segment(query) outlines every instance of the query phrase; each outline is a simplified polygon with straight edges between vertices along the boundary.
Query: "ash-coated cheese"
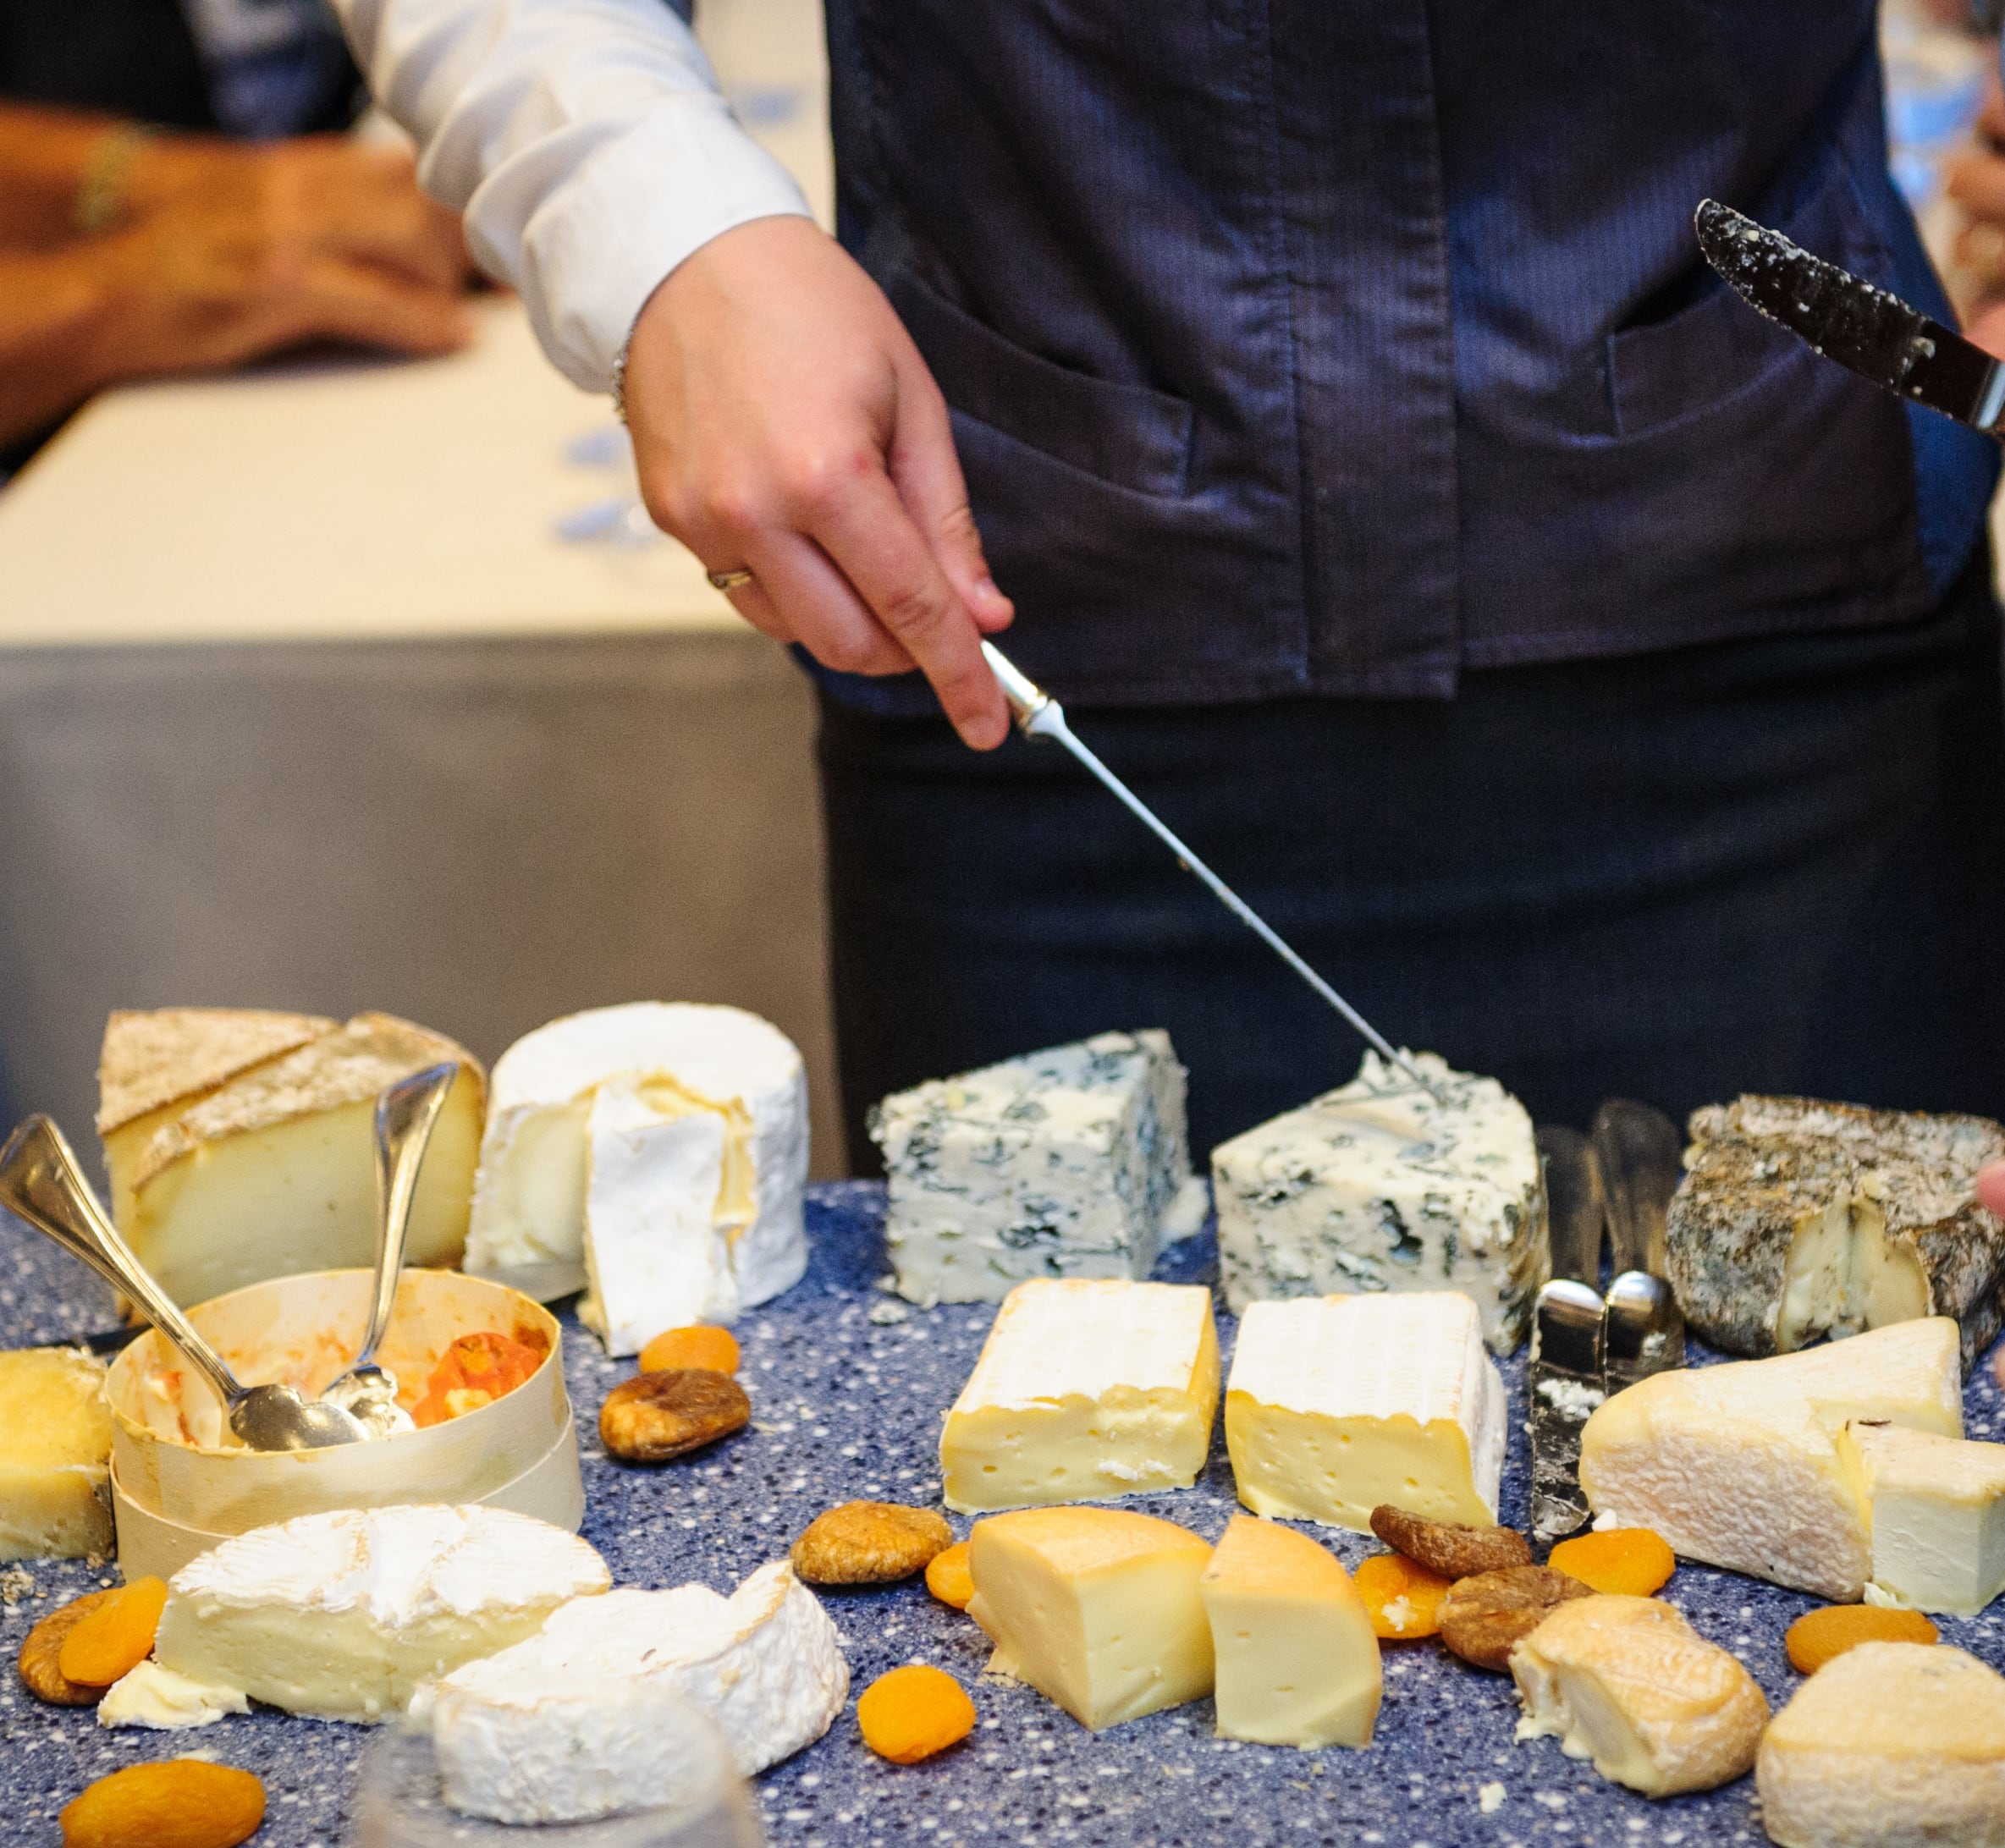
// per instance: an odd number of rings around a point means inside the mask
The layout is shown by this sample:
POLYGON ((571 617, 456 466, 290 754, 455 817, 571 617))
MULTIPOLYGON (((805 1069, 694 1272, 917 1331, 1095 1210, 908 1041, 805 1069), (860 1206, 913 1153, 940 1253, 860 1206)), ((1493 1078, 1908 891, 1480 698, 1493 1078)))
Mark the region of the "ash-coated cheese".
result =
POLYGON ((889 1185, 885 1239, 901 1295, 918 1303, 1000 1300, 1017 1282, 1033 1278, 1147 1278, 1163 1246, 1198 1230, 1204 1214, 1204 1185, 1191 1174, 1186 1130, 1185 1075, 1164 1031, 1104 1032, 1081 1043, 1044 1050, 885 1097, 870 1114, 870 1131, 883 1153, 889 1185))
POLYGON ((1457 1292, 1305 1298, 1253 1303, 1242 1317, 1226 1400, 1226 1434, 1240 1500, 1257 1514, 1369 1531, 1371 1510, 1386 1503, 1430 1521, 1477 1526, 1495 1522, 1506 1439, 1506 1404, 1501 1374, 1484 1347, 1476 1304, 1457 1292))
POLYGON ((1966 1653, 1945 1644, 1866 1642, 1848 1650, 1803 1681, 1764 1735, 1755 1768, 1764 1824, 1772 1842, 1790 1848, 2005 1848, 2005 1678, 1966 1653))
POLYGON ((416 1504, 317 1514, 257 1529, 222 1542, 175 1574, 158 1627, 155 1654, 162 1668, 210 1688, 236 1691, 296 1713, 353 1721, 377 1722, 402 1711, 420 1684, 531 1636, 559 1606, 608 1592, 611 1576, 595 1550, 570 1532, 528 1516, 482 1506, 416 1504))
POLYGON ((104 1397, 105 1365, 85 1351, 63 1349, 28 1349, 0 1353, 0 1559, 107 1556, 114 1546, 108 1482, 113 1419, 104 1397))
POLYGON ((579 1312, 616 1356, 633 1353, 669 1327, 729 1321, 796 1284, 807 1264, 801 1196, 808 1167, 808 1108, 803 1060, 791 1042, 763 1019, 734 1007, 640 1002, 594 1009, 555 1020, 520 1039, 498 1059, 475 1191, 465 1262, 476 1272, 548 1261, 583 1261, 592 1288, 579 1312))
POLYGON ((1219 1392, 1220 1360, 1209 1291, 1202 1286, 1070 1278, 1025 1282, 1012 1290, 996 1317, 974 1369, 946 1418, 941 1441, 944 1499, 950 1508, 971 1513, 1040 1504, 1106 1499, 1192 1486, 1207 1459, 1219 1392))
POLYGON ((1442 1094, 1440 1098, 1370 1051, 1352 1082, 1219 1145, 1211 1156, 1222 1279, 1234 1312, 1259 1300, 1341 1292, 1462 1291, 1479 1306, 1485 1341, 1497 1355, 1509 1354, 1526 1336, 1532 1302, 1549 1273, 1543 1175, 1529 1115, 1495 1080, 1457 1072, 1431 1053, 1407 1055, 1442 1094))
POLYGON ((2005 1129, 1985 1118, 1870 1109, 1793 1097, 1745 1096, 1731 1104, 1702 1108, 1691 1118, 1688 1171, 1667 1216, 1667 1273, 1689 1325, 1713 1346, 1756 1357, 1931 1314, 1958 1322, 1966 1370, 1998 1334, 2005 1279, 2005 1224, 1976 1200, 1974 1180, 1980 1167, 2005 1157, 2005 1129))
POLYGON ((728 1741, 740 1774, 749 1777, 818 1740, 844 1707, 850 1678, 834 1623, 782 1559, 757 1569, 727 1598, 699 1584, 662 1591, 621 1590, 565 1606, 531 1640, 460 1668, 424 1691, 413 1706, 414 1722, 429 1724, 448 1803, 465 1812, 514 1823, 570 1821, 670 1803, 702 1785, 702 1746, 649 1697, 681 1697, 708 1712, 728 1741))
POLYGON ((1865 1594, 1868 1603, 1965 1616, 1980 1614, 2005 1587, 2005 1445, 1960 1439, 1877 1421, 1848 1421, 1839 1438, 1839 1450, 1868 1512, 1873 1566, 1865 1594))
POLYGON ((1660 1372, 1620 1391, 1594 1412, 1583 1429, 1578 1479, 1600 1526, 1652 1528, 1680 1555, 1843 1602, 1859 1599, 1873 1570, 1868 1507, 1839 1450, 1838 1437, 1847 1419, 1875 1419, 1960 1438, 1962 1405, 1957 1325, 1943 1317, 1906 1322, 1792 1355, 1660 1372))

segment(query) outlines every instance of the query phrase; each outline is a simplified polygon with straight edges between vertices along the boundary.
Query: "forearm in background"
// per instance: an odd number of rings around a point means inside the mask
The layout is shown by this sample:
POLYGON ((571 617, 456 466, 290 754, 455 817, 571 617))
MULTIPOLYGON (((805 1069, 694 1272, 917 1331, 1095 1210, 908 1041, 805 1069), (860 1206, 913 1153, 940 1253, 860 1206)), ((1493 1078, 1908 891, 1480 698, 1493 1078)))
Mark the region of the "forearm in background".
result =
POLYGON ((0 251, 0 452, 51 426, 122 372, 118 360, 122 320, 130 310, 129 290, 123 284, 118 251, 108 245, 52 252, 0 251))
POLYGON ((93 160, 107 139, 123 126, 115 117, 0 102, 0 249, 25 250, 51 249, 79 235, 74 217, 80 190, 93 160))

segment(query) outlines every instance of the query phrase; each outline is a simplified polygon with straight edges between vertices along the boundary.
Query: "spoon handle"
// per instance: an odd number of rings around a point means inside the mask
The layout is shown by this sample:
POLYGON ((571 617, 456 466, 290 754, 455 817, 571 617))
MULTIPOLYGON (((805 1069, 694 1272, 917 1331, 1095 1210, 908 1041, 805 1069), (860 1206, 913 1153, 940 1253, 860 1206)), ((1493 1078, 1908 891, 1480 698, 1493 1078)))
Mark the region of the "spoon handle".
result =
POLYGON ((16 1128, 0 1152, 0 1204, 88 1264, 133 1301, 148 1321, 206 1374, 228 1406, 241 1398, 245 1389, 137 1259, 106 1215, 82 1174, 69 1143, 51 1118, 37 1113, 16 1128))
POLYGON ((410 1216, 424 1152, 447 1094, 460 1072, 457 1062, 448 1061, 421 1071, 386 1089, 377 1098, 375 1114, 375 1153, 380 1213, 379 1245, 373 1301, 365 1339, 350 1371, 370 1365, 391 1317, 402 1265, 410 1216))

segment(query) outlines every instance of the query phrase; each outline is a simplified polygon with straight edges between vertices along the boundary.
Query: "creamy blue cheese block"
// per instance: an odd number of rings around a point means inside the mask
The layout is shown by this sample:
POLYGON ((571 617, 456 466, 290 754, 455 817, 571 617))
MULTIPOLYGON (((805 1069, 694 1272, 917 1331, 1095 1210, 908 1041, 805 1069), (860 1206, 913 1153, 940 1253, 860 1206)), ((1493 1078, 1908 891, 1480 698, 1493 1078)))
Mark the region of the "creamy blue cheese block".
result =
POLYGON ((1041 1051, 887 1097, 871 1112, 869 1130, 883 1152, 890 1186, 885 1236, 900 1294, 915 1303, 1001 1300, 1017 1283, 1035 1278, 1146 1279, 1163 1245, 1197 1231, 1205 1213, 1204 1183, 1191 1174, 1186 1127, 1184 1072, 1165 1031, 1106 1032, 1079 1043, 1041 1051))
POLYGON ((1507 1356, 1525 1338, 1533 1301, 1549 1273, 1545 1197, 1532 1121, 1523 1107, 1495 1080, 1455 1071, 1435 1053, 1406 1053, 1440 1097, 1369 1051, 1354 1081, 1221 1144, 1212 1155, 1222 1282, 1235 1314, 1258 1300, 1361 1292, 1458 1290, 1477 1302, 1486 1345, 1507 1356))

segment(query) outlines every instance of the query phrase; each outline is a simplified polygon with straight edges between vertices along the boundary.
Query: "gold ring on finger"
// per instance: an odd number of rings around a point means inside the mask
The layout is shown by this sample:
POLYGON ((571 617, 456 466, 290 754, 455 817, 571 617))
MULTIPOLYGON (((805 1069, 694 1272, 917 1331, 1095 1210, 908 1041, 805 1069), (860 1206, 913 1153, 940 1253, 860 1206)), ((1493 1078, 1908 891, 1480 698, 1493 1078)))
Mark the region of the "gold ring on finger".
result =
POLYGON ((706 575, 710 584, 720 592, 728 593, 753 582, 756 575, 752 569, 746 568, 737 568, 719 571, 708 571, 706 575))

